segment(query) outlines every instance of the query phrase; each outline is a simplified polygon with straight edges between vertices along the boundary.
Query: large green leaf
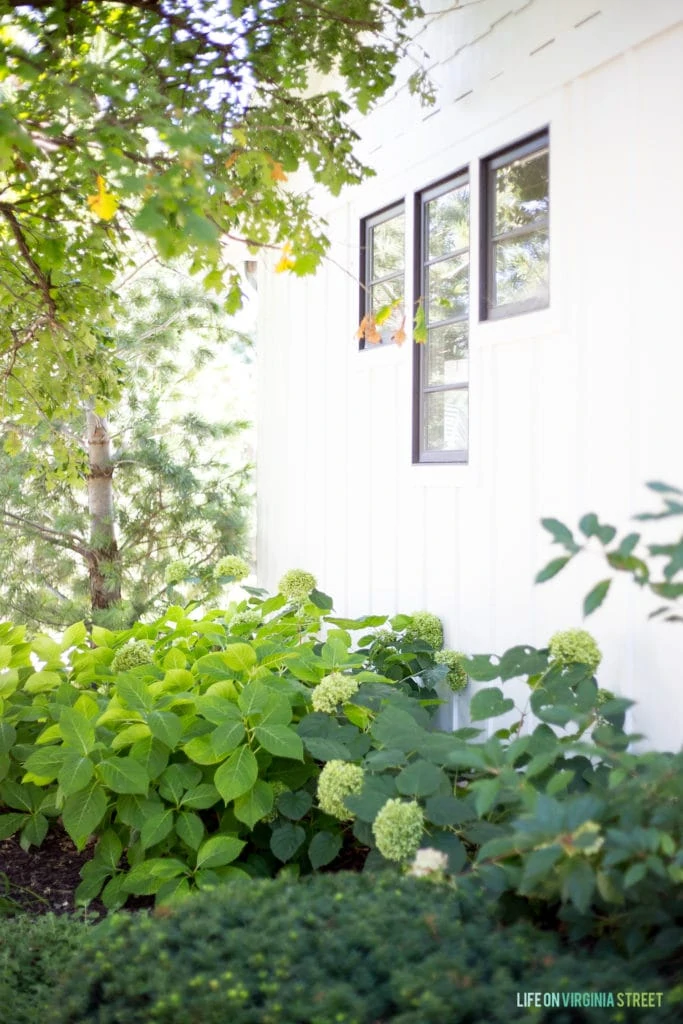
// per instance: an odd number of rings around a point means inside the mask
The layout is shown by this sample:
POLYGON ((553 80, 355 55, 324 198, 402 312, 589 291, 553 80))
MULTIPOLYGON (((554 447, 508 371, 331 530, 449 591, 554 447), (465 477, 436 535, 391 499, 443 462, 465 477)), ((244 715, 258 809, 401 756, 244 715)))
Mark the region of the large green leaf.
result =
POLYGON ((271 835, 270 846, 272 852, 280 861, 285 862, 289 861, 296 853, 305 841, 306 833, 302 827, 287 823, 280 826, 274 829, 271 835))
POLYGON ((510 698, 505 698, 499 687, 492 687, 480 690, 474 694, 470 703, 470 716, 472 721, 479 721, 484 719, 498 717, 514 708, 514 701, 510 698))
POLYGON ((240 694, 238 700, 238 705, 243 714, 248 717, 258 714, 262 714, 268 706, 271 698, 271 691, 258 680, 251 680, 244 688, 240 694))
POLYGON ((210 736, 210 744, 218 760, 222 760, 240 744, 245 735, 245 731, 244 726, 241 720, 227 721, 218 726, 210 736))
POLYGON ((222 652, 222 658, 226 666, 233 671, 242 672, 246 672, 256 664, 257 660, 256 654, 252 647, 245 643, 238 642, 230 645, 222 652))
POLYGON ((55 779, 63 765, 68 752, 65 748, 61 746, 50 746, 37 749, 28 757, 24 765, 26 771, 47 781, 51 781, 55 779))
POLYGON ((178 804, 185 792, 198 785, 202 777, 201 769, 190 764, 173 763, 166 768, 159 781, 159 793, 163 798, 171 803, 178 804))
POLYGON ((64 707, 61 712, 59 723, 61 733, 65 742, 78 750, 83 754, 89 754, 95 745, 95 731, 93 723, 85 716, 71 707, 64 707))
MULTIPOLYGON (((16 740, 16 729, 8 722, 4 721, 0 721, 0 754, 8 754, 12 748, 16 740)), ((35 774, 41 774, 36 771, 35 774)), ((32 771, 34 769, 27 769, 32 771)))
POLYGON ((174 825, 174 812, 172 808, 165 805, 161 805, 151 814, 145 820, 141 830, 140 840, 143 848, 146 849, 155 845, 165 839, 173 829, 174 825))
POLYGON ((439 788, 448 783, 448 778, 443 771, 433 764, 424 760, 416 760, 403 769, 396 778, 396 786, 399 793, 409 796, 426 797, 436 792, 439 788))
POLYGON ((147 723, 153 736, 168 747, 172 749, 176 746, 181 736, 183 729, 182 723, 177 715, 167 711, 151 711, 147 717, 147 723))
POLYGON ((209 783, 202 783, 192 789, 184 795, 181 802, 184 807, 189 807, 197 809, 207 809, 218 803, 220 796, 215 786, 209 783))
POLYGON ((235 836, 217 835, 209 838, 199 847, 197 854, 196 869, 220 867, 230 863, 237 858, 246 844, 235 836))
POLYGON ((27 821, 27 814, 23 813, 11 813, 6 813, 0 814, 0 840, 7 839, 17 832, 27 821))
POLYGON ((204 835, 205 831, 204 825, 199 815, 190 811, 182 811, 178 816, 175 825, 177 835, 193 850, 197 850, 200 845, 204 835))
POLYGON ((255 756, 248 746, 243 745, 233 752, 227 760, 217 768, 214 777, 214 784, 226 804, 242 795, 252 788, 258 776, 258 766, 255 756))
POLYGON ((273 788, 270 784, 258 779, 252 789, 235 800, 234 809, 235 817, 252 829, 256 823, 265 817, 272 811, 274 801, 273 788))
POLYGON ((425 737, 426 733, 408 712, 399 708, 388 707, 378 715, 371 729, 372 734, 376 741, 383 746, 401 750, 405 752, 414 750, 425 737))
POLYGON ((67 751, 64 762, 58 774, 58 781, 65 796, 68 797, 89 785, 94 773, 94 766, 89 757, 83 756, 76 751, 67 751))
POLYGON ((35 672, 24 682, 24 691, 29 694, 33 695, 51 691, 57 688, 62 683, 62 678, 58 672, 44 670, 35 672))
POLYGON ((309 845, 308 854, 312 866, 315 870, 328 864, 335 859, 341 848, 342 844, 341 836, 337 833, 333 833, 326 831, 320 831, 314 836, 309 845))
POLYGON ((93 782, 88 788, 75 793, 66 799, 62 813, 62 820, 66 830, 78 848, 82 849, 90 836, 95 830, 106 813, 107 807, 107 798, 105 792, 97 782, 93 782))
POLYGON ((254 735, 263 748, 274 755, 303 761, 303 745, 299 736, 291 726, 266 723, 256 727, 254 735))
POLYGON ((290 791, 283 793, 278 797, 277 804, 278 811, 284 816, 293 820, 298 820, 304 816, 311 808, 313 801, 311 794, 305 790, 300 790, 296 791, 290 791))
POLYGON ((150 781, 141 763, 133 757, 117 757, 104 760, 97 766, 97 772, 106 785, 116 793, 125 794, 146 794, 148 790, 150 781))
POLYGON ((135 866, 125 877, 123 886, 127 892, 137 895, 151 895, 155 893, 169 880, 184 874, 187 870, 186 865, 180 860, 173 858, 150 858, 135 866))

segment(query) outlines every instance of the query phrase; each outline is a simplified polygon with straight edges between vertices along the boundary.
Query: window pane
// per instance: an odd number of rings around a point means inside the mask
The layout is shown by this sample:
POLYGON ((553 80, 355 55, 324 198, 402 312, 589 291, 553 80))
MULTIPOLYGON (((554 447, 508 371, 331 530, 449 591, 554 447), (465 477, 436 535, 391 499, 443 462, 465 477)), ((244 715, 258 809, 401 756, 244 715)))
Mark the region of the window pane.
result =
POLYGON ((469 254, 463 255, 434 264, 426 268, 428 303, 428 320, 429 324, 460 316, 467 317, 469 306, 469 254))
POLYGON ((468 389, 457 390, 427 393, 424 397, 424 443, 426 451, 462 451, 468 448, 468 389))
POLYGON ((371 228, 371 247, 372 257, 370 271, 370 279, 375 280, 389 274, 403 271, 404 263, 404 247, 405 225, 404 213, 402 212, 371 228))
POLYGON ((425 348, 425 381, 428 386, 444 384, 466 383, 468 379, 468 324, 458 323, 430 330, 425 348))
POLYGON ((501 241, 494 244, 495 268, 495 305, 536 301, 540 304, 548 304, 548 269, 549 247, 547 230, 519 237, 501 241))
POLYGON ((425 208, 425 227, 427 243, 427 260, 438 258, 469 246, 469 185, 464 185, 428 202, 425 208))
POLYGON ((514 161, 495 171, 495 234, 499 235, 518 227, 523 227, 548 216, 549 202, 549 161, 547 149, 514 161))

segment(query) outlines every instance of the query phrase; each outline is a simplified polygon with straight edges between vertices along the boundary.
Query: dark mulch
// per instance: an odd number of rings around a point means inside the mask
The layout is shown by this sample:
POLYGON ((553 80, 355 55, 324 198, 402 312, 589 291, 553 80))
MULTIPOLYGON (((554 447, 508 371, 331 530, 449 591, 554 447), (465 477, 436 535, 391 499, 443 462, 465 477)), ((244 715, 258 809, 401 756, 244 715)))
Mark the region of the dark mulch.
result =
MULTIPOLYGON (((33 913, 73 913, 76 908, 74 894, 81 880, 79 875, 82 865, 93 856, 94 839, 90 841, 84 850, 79 852, 61 827, 52 827, 40 848, 32 846, 27 852, 22 849, 16 836, 0 842, 0 892, 5 910, 11 910, 13 904, 33 913)), ((96 901, 90 905, 89 912, 103 913, 105 908, 96 901)))

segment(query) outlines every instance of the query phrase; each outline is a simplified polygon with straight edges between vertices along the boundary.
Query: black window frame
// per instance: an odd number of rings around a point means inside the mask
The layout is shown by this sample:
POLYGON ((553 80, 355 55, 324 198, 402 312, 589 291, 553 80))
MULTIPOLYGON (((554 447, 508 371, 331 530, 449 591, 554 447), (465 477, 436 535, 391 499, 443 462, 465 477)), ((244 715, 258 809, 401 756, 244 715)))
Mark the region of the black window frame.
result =
POLYGON ((550 200, 550 127, 546 127, 496 151, 480 162, 480 288, 479 317, 480 321, 498 320, 547 308, 550 304, 550 254, 548 260, 548 286, 546 296, 492 306, 492 298, 495 293, 495 267, 494 246, 502 239, 534 233, 540 228, 546 229, 550 244, 550 221, 549 214, 521 230, 495 234, 495 201, 496 195, 494 178, 496 171, 520 158, 546 150, 549 158, 548 183, 548 195, 550 200))
MULTIPOLYGON (((361 219, 359 251, 360 255, 359 276, 359 323, 370 311, 370 303, 372 288, 376 285, 403 276, 403 291, 405 292, 406 257, 404 228, 404 255, 402 271, 375 279, 369 277, 372 260, 372 229, 402 213, 405 225, 407 202, 402 198, 361 219)), ((382 338, 380 343, 367 345, 363 336, 359 340, 359 351, 367 351, 397 344, 389 339, 382 338)))
POLYGON ((471 294, 471 258, 472 212, 470 191, 468 246, 450 253, 447 257, 428 259, 428 248, 426 235, 427 221, 423 210, 428 202, 464 185, 472 186, 469 165, 465 167, 415 193, 414 202, 414 241, 413 250, 414 296, 421 297, 424 305, 427 335, 425 344, 413 344, 413 442, 412 461, 414 465, 454 464, 465 465, 469 462, 469 430, 467 449, 453 450, 427 451, 424 447, 424 424, 425 394, 442 391, 467 390, 469 399, 470 380, 465 384, 424 386, 426 347, 429 343, 429 298, 426 292, 426 271, 429 266, 444 259, 467 253, 469 257, 470 289, 467 314, 438 321, 438 327, 462 322, 468 326, 468 347, 471 294))

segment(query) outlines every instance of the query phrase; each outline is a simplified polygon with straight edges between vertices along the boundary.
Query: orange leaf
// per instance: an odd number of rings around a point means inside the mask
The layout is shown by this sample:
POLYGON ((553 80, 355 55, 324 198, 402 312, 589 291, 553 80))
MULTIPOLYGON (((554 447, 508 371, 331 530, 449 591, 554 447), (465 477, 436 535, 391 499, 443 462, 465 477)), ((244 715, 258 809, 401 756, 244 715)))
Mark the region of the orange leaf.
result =
POLYGON ((107 221, 112 219, 116 213, 119 203, 119 201, 114 194, 107 192, 104 178, 99 174, 96 179, 98 191, 96 195, 87 197, 87 202, 90 209, 93 213, 101 219, 107 221))
POLYGON ((273 181, 287 181, 288 177, 283 168, 282 164, 277 161, 272 161, 271 170, 271 177, 273 181))
POLYGON ((399 327, 397 329, 391 336, 391 340, 400 346, 404 343, 406 339, 405 324, 405 316, 404 316, 399 327))

